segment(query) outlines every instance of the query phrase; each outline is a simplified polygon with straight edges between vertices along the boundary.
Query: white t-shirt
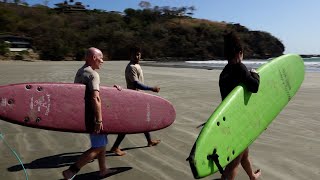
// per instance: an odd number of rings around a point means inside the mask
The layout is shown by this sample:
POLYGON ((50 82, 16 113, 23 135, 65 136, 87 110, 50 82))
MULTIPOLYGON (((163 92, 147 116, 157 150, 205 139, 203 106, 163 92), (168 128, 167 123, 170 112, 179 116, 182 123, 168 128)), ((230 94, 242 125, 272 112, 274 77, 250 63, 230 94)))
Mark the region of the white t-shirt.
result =
POLYGON ((125 77, 127 85, 128 90, 129 89, 138 90, 135 87, 134 82, 137 81, 143 84, 144 82, 143 72, 141 66, 138 64, 137 63, 135 64, 131 62, 127 65, 127 66, 125 70, 125 77))

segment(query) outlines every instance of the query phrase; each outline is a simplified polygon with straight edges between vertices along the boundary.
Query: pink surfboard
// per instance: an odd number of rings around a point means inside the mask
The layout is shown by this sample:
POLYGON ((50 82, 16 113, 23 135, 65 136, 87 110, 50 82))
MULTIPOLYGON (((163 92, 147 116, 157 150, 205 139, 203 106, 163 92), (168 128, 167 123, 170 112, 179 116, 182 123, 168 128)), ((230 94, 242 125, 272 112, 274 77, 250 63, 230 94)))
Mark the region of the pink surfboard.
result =
MULTIPOLYGON (((85 97, 85 86, 80 84, 62 83, 24 83, 22 84, 15 84, 4 86, 0 86, 0 119, 13 123, 25 126, 43 129, 68 132, 89 133, 91 123, 85 115, 86 108, 85 97)), ((139 133, 159 130, 168 127, 174 122, 176 115, 175 110, 170 102, 160 97, 142 92, 125 89, 119 91, 115 88, 101 86, 100 89, 100 94, 102 102, 102 112, 104 129, 101 133, 113 134, 124 133, 128 134, 133 133, 139 133)))

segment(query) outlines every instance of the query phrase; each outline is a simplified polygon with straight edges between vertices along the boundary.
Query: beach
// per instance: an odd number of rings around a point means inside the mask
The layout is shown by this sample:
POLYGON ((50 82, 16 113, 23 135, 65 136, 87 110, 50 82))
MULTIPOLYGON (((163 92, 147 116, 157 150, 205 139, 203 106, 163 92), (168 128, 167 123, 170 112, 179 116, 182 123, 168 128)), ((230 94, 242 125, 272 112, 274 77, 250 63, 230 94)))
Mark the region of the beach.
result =
MULTIPOLYGON (((221 101, 218 82, 221 69, 192 68, 176 67, 144 66, 142 62, 145 84, 152 86, 157 84, 161 89, 159 94, 151 93, 162 97, 173 103, 177 113, 175 122, 167 128, 150 133, 154 139, 161 139, 161 143, 154 147, 148 147, 144 134, 127 135, 120 147, 128 153, 124 156, 120 157, 108 152, 106 158, 107 166, 118 170, 118 174, 112 174, 105 179, 116 180, 138 179, 143 180, 173 180, 180 179, 189 180, 193 179, 189 164, 186 160, 195 141, 201 129, 195 128, 206 121, 221 101)), ((250 156, 254 168, 263 170, 261 179, 268 180, 317 180, 320 176, 320 97, 319 93, 320 85, 319 81, 320 77, 320 72, 307 72, 303 84, 298 92, 284 109, 269 126, 250 147, 250 156)), ((43 130, 16 125, 0 120, 0 131, 9 145, 20 157, 26 169, 29 180, 52 179, 62 179, 61 171, 67 169, 70 164, 74 163, 81 154, 91 146, 87 134, 81 134, 43 130)), ((69 61, 57 62, 38 61, 34 62, 18 61, 0 61, 0 85, 28 82, 72 82, 77 69, 81 67, 84 62, 69 61)), ((26 179, 24 172, 19 162, 4 141, 0 138, 0 179, 7 180, 26 179)), ((127 61, 106 61, 103 67, 99 72, 102 86, 110 86, 117 84, 126 87, 124 73, 127 61)), ((98 169, 98 164, 96 160, 83 167, 75 179, 94 179, 98 169)), ((249 179, 241 166, 236 179, 243 180, 249 179)), ((110 150, 117 135, 109 135, 109 143, 106 150, 110 150)), ((219 173, 202 179, 209 180, 220 178, 219 173)))

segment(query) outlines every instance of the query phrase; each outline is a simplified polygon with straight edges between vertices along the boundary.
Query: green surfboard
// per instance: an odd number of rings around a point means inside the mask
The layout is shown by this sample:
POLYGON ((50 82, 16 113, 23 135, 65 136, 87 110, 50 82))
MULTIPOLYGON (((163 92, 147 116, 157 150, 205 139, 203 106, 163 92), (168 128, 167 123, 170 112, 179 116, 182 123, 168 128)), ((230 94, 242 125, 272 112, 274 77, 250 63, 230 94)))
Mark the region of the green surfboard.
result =
POLYGON ((223 100, 210 117, 202 129, 192 149, 188 159, 194 177, 198 179, 215 173, 219 170, 218 167, 221 166, 220 170, 233 160, 255 140, 268 126, 288 103, 296 93, 300 87, 304 79, 304 63, 301 57, 297 55, 288 54, 279 57, 272 60, 260 67, 257 71, 260 76, 260 85, 257 93, 252 93, 247 90, 245 86, 239 85, 223 100))

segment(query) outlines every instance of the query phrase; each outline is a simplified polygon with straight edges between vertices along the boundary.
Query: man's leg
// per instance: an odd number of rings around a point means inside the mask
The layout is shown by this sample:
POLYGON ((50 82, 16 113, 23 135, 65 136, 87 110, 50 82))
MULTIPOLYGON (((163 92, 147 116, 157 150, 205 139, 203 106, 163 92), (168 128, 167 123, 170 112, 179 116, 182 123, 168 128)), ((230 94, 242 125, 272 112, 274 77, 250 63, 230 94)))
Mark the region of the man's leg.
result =
POLYGON ((238 167, 241 161, 243 154, 242 152, 237 158, 232 161, 227 165, 221 178, 223 180, 234 180, 236 175, 237 175, 238 167))
POLYGON ((152 140, 151 138, 151 134, 149 132, 145 132, 147 133, 144 133, 147 140, 148 144, 149 147, 154 146, 155 146, 161 142, 161 140, 152 140))
POLYGON ((62 173, 64 177, 64 178, 68 180, 73 178, 78 172, 81 168, 89 162, 91 161, 100 153, 101 149, 102 148, 90 148, 90 149, 83 153, 80 157, 77 162, 69 167, 70 168, 66 170, 62 173))
POLYGON ((125 136, 125 134, 118 134, 117 138, 112 148, 111 147, 111 151, 118 155, 118 156, 122 156, 126 154, 123 150, 122 152, 121 149, 119 147, 120 144, 123 140, 125 136))
MULTIPOLYGON (((81 155, 77 162, 70 166, 69 169, 66 170, 62 172, 64 179, 73 179, 73 178, 78 172, 81 168, 89 162, 93 160, 103 151, 103 153, 105 153, 105 149, 107 142, 107 138, 105 135, 91 134, 90 133, 91 148, 89 149, 81 155)), ((105 163, 105 155, 104 158, 99 160, 99 165, 100 167, 100 163, 105 163), (103 161, 103 162, 101 161, 102 159, 103 161)))
POLYGON ((104 147, 106 146, 102 147, 100 152, 97 156, 98 161, 99 165, 99 169, 100 171, 99 176, 102 177, 103 177, 112 172, 112 169, 111 171, 108 167, 107 169, 105 157, 106 147, 104 147))
POLYGON ((244 169, 249 177, 250 179, 251 180, 255 180, 261 175, 261 171, 259 168, 257 171, 253 172, 252 167, 251 160, 250 162, 249 155, 249 150, 248 148, 244 151, 243 156, 241 160, 241 164, 244 169))

